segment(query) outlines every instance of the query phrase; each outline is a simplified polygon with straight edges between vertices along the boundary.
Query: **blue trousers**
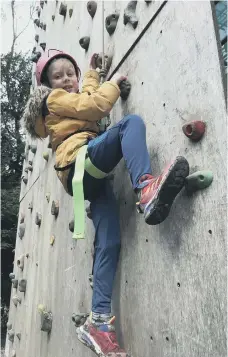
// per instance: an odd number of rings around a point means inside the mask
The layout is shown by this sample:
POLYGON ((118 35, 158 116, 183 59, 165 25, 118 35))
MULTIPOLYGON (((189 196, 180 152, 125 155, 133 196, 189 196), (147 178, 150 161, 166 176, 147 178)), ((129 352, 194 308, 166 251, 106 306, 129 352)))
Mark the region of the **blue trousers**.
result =
MULTIPOLYGON (((109 180, 105 179, 95 179, 85 172, 83 183, 85 198, 91 202, 91 208, 92 218, 95 229, 93 277, 93 286, 92 311, 98 313, 111 313, 111 301, 114 279, 118 263, 121 244, 119 217, 117 205, 109 180)), ((140 188, 139 181, 140 177, 145 174, 151 174, 151 168, 150 159, 146 144, 146 129, 143 121, 138 115, 126 115, 122 120, 98 137, 90 141, 88 145, 88 154, 93 164, 102 171, 108 173, 112 171, 122 158, 124 158, 132 183, 133 189, 140 188)))

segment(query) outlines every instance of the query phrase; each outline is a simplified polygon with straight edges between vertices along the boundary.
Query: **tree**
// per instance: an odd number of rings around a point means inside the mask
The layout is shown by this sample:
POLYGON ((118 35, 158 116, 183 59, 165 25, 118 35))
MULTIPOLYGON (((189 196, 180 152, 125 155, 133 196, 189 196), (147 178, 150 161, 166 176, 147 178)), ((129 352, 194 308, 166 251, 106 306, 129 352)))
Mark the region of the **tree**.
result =
POLYGON ((15 23, 15 1, 11 1, 11 10, 13 22, 13 38, 10 52, 1 56, 1 140, 1 201, 2 205, 1 216, 1 279, 1 331, 2 333, 1 340, 5 339, 7 313, 9 304, 11 288, 11 283, 9 279, 9 273, 12 271, 14 256, 13 250, 15 245, 19 204, 19 195, 21 183, 21 178, 23 162, 23 155, 25 143, 20 127, 20 123, 26 102, 30 93, 31 75, 32 64, 27 54, 15 53, 15 45, 17 40, 21 33, 26 29, 27 25, 17 34, 15 23))

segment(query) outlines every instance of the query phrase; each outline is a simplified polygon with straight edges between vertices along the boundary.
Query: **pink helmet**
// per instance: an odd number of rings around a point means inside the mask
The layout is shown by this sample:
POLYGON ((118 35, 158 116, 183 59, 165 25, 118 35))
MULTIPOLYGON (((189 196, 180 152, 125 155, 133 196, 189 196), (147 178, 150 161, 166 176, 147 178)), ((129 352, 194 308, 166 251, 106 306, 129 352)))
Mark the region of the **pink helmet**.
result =
POLYGON ((44 53, 39 59, 37 62, 36 67, 36 75, 37 85, 41 85, 43 82, 43 77, 44 73, 47 68, 48 64, 54 59, 63 57, 69 59, 72 63, 74 65, 77 77, 79 77, 80 71, 80 70, 76 62, 73 57, 66 53, 62 51, 54 49, 50 49, 44 53))

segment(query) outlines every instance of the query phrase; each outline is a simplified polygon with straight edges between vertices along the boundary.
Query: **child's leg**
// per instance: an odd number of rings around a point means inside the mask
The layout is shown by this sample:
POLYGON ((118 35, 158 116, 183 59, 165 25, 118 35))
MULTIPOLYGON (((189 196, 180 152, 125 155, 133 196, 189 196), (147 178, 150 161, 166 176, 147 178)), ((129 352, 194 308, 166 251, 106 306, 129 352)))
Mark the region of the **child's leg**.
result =
POLYGON ((111 300, 113 287, 113 283, 119 258, 120 248, 120 232, 118 211, 114 194, 110 185, 110 181, 106 180, 99 180, 102 184, 102 188, 100 189, 98 181, 85 173, 84 180, 85 190, 87 198, 91 197, 91 212, 92 218, 95 228, 95 250, 94 255, 93 278, 92 314, 87 320, 84 325, 80 326, 77 330, 77 335, 80 341, 92 350, 99 356, 106 357, 111 356, 115 357, 119 356, 124 357, 129 357, 125 351, 121 349, 118 343, 114 325, 114 317, 111 316, 111 300), (93 187, 97 188, 95 195, 91 190, 93 187))
POLYGON ((122 158, 123 156, 129 172, 134 190, 139 186, 139 179, 146 174, 151 174, 151 165, 146 143, 146 129, 143 121, 138 115, 127 115, 127 116, 102 135, 97 138, 90 141, 88 150, 89 156, 94 165, 101 170, 107 173, 113 170, 122 158))
POLYGON ((111 301, 113 284, 118 262, 120 250, 120 231, 118 210, 115 198, 109 181, 105 180, 104 186, 99 196, 91 202, 91 210, 92 218, 95 229, 95 248, 94 255, 93 278, 93 288, 92 311, 93 313, 104 314, 111 314, 111 301))
POLYGON ((89 143, 88 152, 90 158, 93 164, 106 173, 111 171, 118 163, 123 156, 131 178, 133 188, 136 189, 139 196, 138 209, 140 212, 144 212, 146 223, 153 225, 158 224, 165 220, 169 213, 173 201, 184 185, 185 179, 189 172, 189 166, 187 160, 183 157, 177 157, 163 172, 160 176, 154 178, 151 174, 150 158, 148 152, 146 144, 146 133, 145 126, 141 118, 136 115, 128 115, 121 121, 99 137, 93 140, 89 143))

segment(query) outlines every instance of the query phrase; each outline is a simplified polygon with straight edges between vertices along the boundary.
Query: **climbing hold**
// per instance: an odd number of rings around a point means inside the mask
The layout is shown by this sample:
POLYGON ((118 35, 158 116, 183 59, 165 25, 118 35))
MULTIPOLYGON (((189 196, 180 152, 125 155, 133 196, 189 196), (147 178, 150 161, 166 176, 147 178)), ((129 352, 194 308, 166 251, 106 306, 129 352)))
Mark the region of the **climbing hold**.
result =
POLYGON ((45 305, 41 304, 39 304, 37 308, 38 308, 38 312, 41 313, 43 313, 45 310, 45 305))
POLYGON ((52 15, 52 21, 56 20, 55 19, 55 15, 52 15))
POLYGON ((30 165, 27 167, 30 172, 34 171, 33 170, 33 167, 30 165))
POLYGON ((11 280, 15 278, 15 274, 14 273, 10 273, 9 276, 9 277, 11 280))
POLYGON ((87 5, 87 9, 91 17, 93 18, 96 12, 97 8, 97 3, 94 1, 88 1, 87 5))
POLYGON ((19 282, 19 291, 21 292, 25 292, 26 290, 27 280, 25 279, 21 279, 19 282))
POLYGON ((49 158, 49 153, 48 152, 44 152, 43 155, 43 157, 47 162, 49 158))
POLYGON ((89 283, 92 289, 93 289, 93 275, 91 274, 89 274, 89 283))
POLYGON ((81 313, 77 314, 73 313, 72 316, 72 320, 74 323, 76 327, 78 327, 84 324, 89 315, 88 313, 81 313))
POLYGON ((28 173, 28 169, 27 166, 24 170, 25 173, 28 173))
POLYGON ((33 207, 33 203, 31 201, 28 206, 28 210, 29 208, 32 213, 33 207))
POLYGON ((39 34, 35 35, 35 40, 38 44, 39 40, 39 35, 37 35, 39 34))
POLYGON ((199 141, 203 136, 205 132, 206 125, 203 121, 199 121, 192 121, 183 125, 182 129, 185 135, 193 141, 199 141))
POLYGON ((38 18, 39 16, 40 18, 41 10, 39 6, 38 5, 36 8, 38 18))
POLYGON ((21 340, 21 333, 17 333, 16 335, 19 340, 21 340))
POLYGON ((146 0, 144 1, 148 4, 147 5, 151 3, 153 1, 149 0, 151 1, 146 0))
POLYGON ((16 279, 12 279, 12 284, 13 288, 17 289, 18 285, 18 280, 16 279))
POLYGON ((20 223, 24 223, 25 218, 25 214, 23 213, 21 213, 20 219, 20 223))
POLYGON ((29 258, 29 253, 26 253, 26 258, 29 258))
POLYGON ((80 46, 87 51, 89 46, 90 41, 90 37, 86 36, 84 37, 82 37, 79 41, 80 46))
POLYGON ((14 295, 12 298, 12 300, 15 306, 19 305, 18 304, 18 303, 21 304, 21 299, 18 295, 14 295))
POLYGON ((41 331, 50 332, 52 328, 52 314, 51 312, 43 311, 42 310, 41 317, 41 331))
POLYGON ((71 18, 73 13, 73 9, 69 9, 69 17, 71 18))
POLYGON ((138 24, 138 19, 135 14, 136 7, 137 5, 137 1, 130 1, 127 6, 125 10, 124 11, 124 25, 127 25, 125 24, 130 23, 135 30, 138 24))
POLYGON ((213 173, 210 171, 198 171, 186 177, 185 184, 186 191, 189 193, 192 193, 198 190, 204 189, 211 185, 211 184, 213 180, 213 173))
POLYGON ((51 214, 55 216, 56 217, 58 216, 59 212, 59 203, 58 201, 54 201, 53 199, 51 209, 51 214))
POLYGON ((35 223, 37 225, 40 227, 42 218, 42 215, 40 213, 36 212, 35 223))
POLYGON ((52 146, 51 142, 49 142, 47 147, 50 149, 52 148, 52 146))
POLYGON ((43 30, 46 31, 47 25, 45 23, 43 26, 43 30))
POLYGON ((74 232, 74 219, 72 219, 69 223, 69 230, 72 232, 74 232))
POLYGON ((119 17, 119 13, 115 13, 111 14, 106 17, 105 24, 107 32, 111 35, 113 34, 116 28, 119 17))
POLYGON ((17 260, 17 265, 23 272, 24 266, 24 255, 21 255, 17 260))
MULTIPOLYGON (((111 66, 112 60, 112 56, 105 55, 104 58, 104 68, 108 74, 108 72, 111 66)), ((97 68, 98 66, 98 68, 102 69, 102 53, 100 53, 96 59, 95 62, 97 68)))
POLYGON ((28 164, 32 166, 33 165, 33 161, 31 160, 27 162, 30 163, 28 164))
POLYGON ((19 231, 18 235, 21 240, 24 236, 25 230, 25 223, 21 223, 19 226, 19 231))
POLYGON ((8 338, 10 342, 11 340, 12 344, 14 342, 14 338, 15 334, 13 330, 9 330, 8 333, 8 338))
POLYGON ((37 146, 36 145, 32 145, 31 144, 30 149, 33 154, 35 154, 37 150, 37 146))
POLYGON ((39 27, 40 23, 40 20, 39 19, 35 19, 34 22, 35 25, 39 27))
POLYGON ((37 63, 39 59, 41 56, 41 52, 36 52, 30 59, 32 62, 37 63))
POLYGON ((59 14, 65 17, 67 12, 67 5, 63 4, 62 2, 59 9, 59 14))
POLYGON ((53 246, 55 241, 55 237, 53 234, 50 239, 50 245, 52 245, 53 246))
POLYGON ((40 0, 40 5, 43 10, 44 3, 45 2, 40 0))
POLYGON ((7 326, 6 324, 7 328, 7 330, 11 330, 12 328, 12 323, 7 322, 7 326))
POLYGON ((44 42, 39 44, 41 45, 40 46, 43 50, 44 52, 46 48, 46 43, 44 42))
POLYGON ((24 177, 23 176, 22 180, 26 185, 28 182, 28 178, 24 177))
POLYGON ((50 193, 46 193, 45 197, 46 197, 47 202, 49 203, 50 199, 50 193))
POLYGON ((92 219, 92 215, 90 205, 90 203, 86 208, 87 217, 90 219, 92 219))
POLYGON ((42 29, 43 29, 44 24, 41 22, 40 23, 39 27, 42 29))
POLYGON ((128 80, 124 80, 119 84, 120 92, 120 97, 124 100, 126 100, 128 97, 131 89, 131 85, 129 81, 128 80))

